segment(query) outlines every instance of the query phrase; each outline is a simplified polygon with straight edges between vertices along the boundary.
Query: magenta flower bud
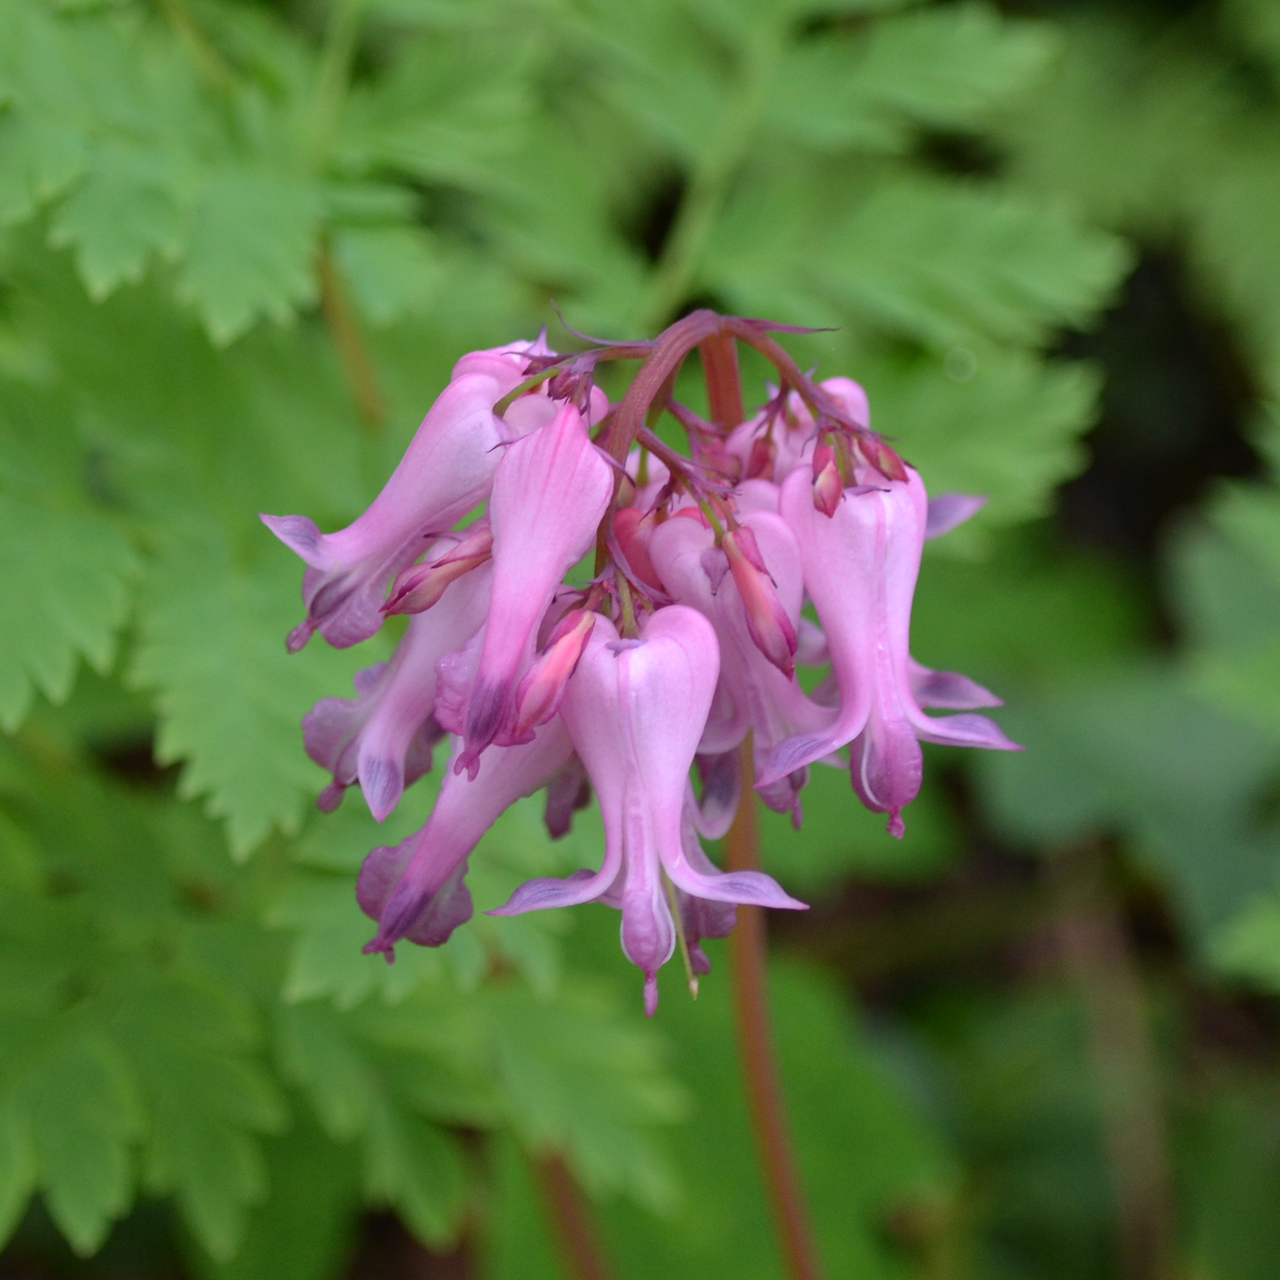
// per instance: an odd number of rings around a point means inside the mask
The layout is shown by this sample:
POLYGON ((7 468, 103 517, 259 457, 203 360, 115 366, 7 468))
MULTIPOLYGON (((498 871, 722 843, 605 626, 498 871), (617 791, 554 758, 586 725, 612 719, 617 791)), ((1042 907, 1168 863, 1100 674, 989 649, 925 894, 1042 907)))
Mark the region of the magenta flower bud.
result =
POLYGON ((566 614, 552 631, 545 653, 535 661, 521 681, 515 696, 516 715, 512 735, 518 741, 532 735, 532 729, 554 716, 559 707, 568 681, 576 668, 599 614, 586 610, 575 610, 566 614))
POLYGON ((316 629, 335 647, 348 647, 374 634, 381 624, 383 595, 389 581, 422 553, 431 537, 446 530, 487 495, 501 460, 504 428, 492 411, 504 385, 486 374, 472 374, 455 380, 443 391, 425 417, 398 466, 374 502, 354 523, 332 534, 321 534, 314 522, 302 516, 261 516, 268 528, 307 563, 302 589, 307 616, 286 641, 291 652, 301 648, 316 629))
POLYGON ((652 514, 646 515, 639 507, 631 506, 614 511, 613 531, 631 572, 641 581, 650 586, 661 588, 660 579, 649 556, 648 543, 657 522, 652 514))
POLYGON ((333 781, 320 796, 320 807, 328 811, 340 804, 344 789, 358 780, 372 814, 380 822, 395 808, 405 787, 431 769, 431 748, 443 732, 432 713, 437 695, 436 668, 440 658, 464 645, 483 622, 488 603, 490 572, 484 568, 448 588, 436 610, 412 618, 389 663, 367 669, 356 676, 357 699, 324 698, 302 719, 304 745, 310 757, 333 774, 333 781))
POLYGON ((589 439, 580 413, 570 405, 563 405, 552 424, 515 442, 507 449, 494 480, 488 511, 493 538, 493 586, 487 627, 463 722, 466 745, 454 766, 474 772, 479 755, 513 719, 512 697, 517 680, 532 661, 539 623, 565 573, 592 545, 597 527, 613 495, 614 472, 589 439))
POLYGON ((829 444, 822 444, 815 449, 813 459, 813 505, 827 517, 833 517, 843 492, 843 484, 841 480, 835 448, 829 444))
MULTIPOLYGON (((645 973, 645 1009, 650 1016, 657 1007, 656 972, 673 953, 676 935, 663 878, 692 898, 721 904, 745 903, 802 909, 770 877, 758 872, 719 873, 711 864, 698 865, 685 851, 688 778, 720 672, 718 646, 712 625, 696 611, 677 605, 658 610, 644 625, 639 639, 621 639, 608 619, 598 618, 560 711, 600 801, 605 830, 605 855, 599 872, 580 871, 564 880, 545 878, 527 881, 495 915, 597 900, 622 907, 622 950, 645 973)), ((710 935, 717 921, 709 921, 702 936, 710 935)))
POLYGON ((774 583, 763 561, 752 528, 746 524, 725 534, 722 543, 734 581, 743 603, 747 625, 751 636, 761 653, 789 679, 794 673, 794 661, 797 648, 797 634, 795 626, 780 602, 774 583))
POLYGON ((425 562, 402 571, 395 579, 389 597, 381 608, 385 615, 421 613, 435 605, 452 582, 490 559, 492 544, 492 537, 487 521, 478 521, 465 532, 466 536, 439 555, 432 553, 425 562))
POLYGON ((777 456, 777 447, 770 435, 756 436, 751 444, 743 472, 744 479, 762 478, 772 480, 777 456))
POLYGON ((928 506, 924 486, 915 470, 907 469, 905 480, 849 491, 830 518, 814 509, 807 476, 797 471, 782 486, 780 512, 795 534, 801 551, 805 586, 816 607, 831 656, 839 694, 839 709, 829 729, 791 736, 774 750, 757 786, 767 787, 852 742, 850 765, 852 785, 868 808, 889 813, 889 831, 902 835, 901 810, 919 791, 922 763, 918 740, 1007 750, 1017 748, 992 721, 977 715, 926 717, 913 691, 908 643, 911 603, 925 536, 928 506))
POLYGON ((382 952, 390 963, 394 958, 394 945, 401 937, 429 947, 441 945, 472 913, 471 898, 463 882, 468 855, 499 815, 514 801, 546 784, 568 760, 573 749, 561 721, 553 719, 526 745, 494 749, 483 759, 474 780, 447 769, 430 817, 422 829, 396 846, 378 846, 367 855, 357 880, 357 898, 364 913, 379 923, 376 935, 363 949, 365 953, 382 952))

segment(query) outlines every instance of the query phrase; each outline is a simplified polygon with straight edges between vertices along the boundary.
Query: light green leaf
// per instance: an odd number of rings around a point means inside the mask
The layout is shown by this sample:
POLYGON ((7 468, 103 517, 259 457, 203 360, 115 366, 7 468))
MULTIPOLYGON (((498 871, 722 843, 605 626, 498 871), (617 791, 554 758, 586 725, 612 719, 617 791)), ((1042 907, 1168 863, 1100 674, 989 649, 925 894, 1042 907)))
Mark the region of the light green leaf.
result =
POLYGON ((127 541, 111 523, 89 509, 61 508, 18 496, 11 490, 0 499, 0 727, 12 733, 27 715, 36 688, 55 703, 64 700, 72 687, 78 657, 86 658, 99 672, 105 672, 114 660, 118 632, 128 613, 129 585, 138 563, 127 541))
POLYGON ((1047 850, 1064 849, 1105 832, 1125 831, 1141 857, 1167 879, 1193 939, 1202 940, 1206 932, 1234 914, 1248 898, 1273 882, 1280 860, 1280 838, 1253 820, 1262 795, 1280 762, 1280 751, 1260 734, 1226 718, 1188 693, 1173 672, 1138 668, 1082 676, 1038 697, 1025 690, 1001 712, 1002 726, 1028 749, 1023 753, 983 752, 975 762, 995 819, 1009 840, 1047 850))
POLYGON ((1269 895, 1257 897, 1236 916, 1217 930, 1211 939, 1210 954, 1215 965, 1227 974, 1248 979, 1269 990, 1280 991, 1280 899, 1269 895))
POLYGON ((251 1211, 248 1231, 236 1255, 222 1264, 201 1253, 196 1256, 196 1266, 210 1280, 331 1280, 354 1244, 359 1204, 358 1160, 355 1149, 331 1143, 314 1125, 299 1119, 288 1133, 265 1143, 270 1191, 268 1199, 251 1211))
POLYGON ((276 1086, 251 1056, 255 1032, 250 1015, 238 995, 206 981, 158 978, 138 972, 122 990, 113 1026, 123 1048, 133 1057, 151 1116, 144 1160, 149 1187, 174 1195, 191 1231, 213 1257, 224 1261, 233 1255, 247 1228, 247 1206, 263 1199, 267 1191, 265 1168, 257 1133, 281 1131, 287 1118, 276 1086))
POLYGON ((424 231, 407 227, 344 228, 335 237, 336 256, 364 313, 374 325, 383 326, 391 324, 408 314, 420 313, 434 303, 441 280, 441 267, 433 245, 424 231))
POLYGON ((380 1101, 371 1108, 364 1146, 366 1161, 366 1194, 374 1201, 394 1205, 411 1231, 425 1244, 438 1246, 450 1243, 456 1237, 464 1202, 463 1171, 456 1144, 436 1126, 423 1121, 396 1106, 380 1101))
POLYGON ((1094 419, 1101 381, 1096 370, 1080 363, 1050 363, 976 343, 975 349, 957 346, 940 358, 870 357, 859 370, 870 397, 873 427, 886 434, 924 477, 931 492, 959 491, 987 495, 988 503, 971 524, 940 544, 941 550, 958 551, 983 529, 1044 514, 1050 508, 1056 487, 1082 469, 1087 459, 1078 439, 1094 419))
POLYGON ((33 1066, 22 1093, 29 1114, 40 1182, 50 1214, 77 1253, 93 1253, 105 1238, 112 1221, 128 1208, 133 1198, 133 1171, 130 1144, 140 1136, 141 1120, 136 1088, 117 1050, 94 1036, 69 1036, 33 1066))
POLYGON ((156 753, 164 763, 186 761, 180 786, 184 796, 205 796, 208 815, 223 819, 234 856, 244 859, 274 826, 287 833, 297 832, 305 805, 324 785, 325 776, 301 750, 300 717, 321 697, 348 690, 355 655, 340 655, 317 643, 300 655, 286 655, 283 638, 301 611, 297 602, 298 564, 284 549, 268 545, 253 566, 240 567, 223 534, 209 526, 197 537, 173 541, 151 569, 142 587, 139 644, 130 676, 136 685, 155 690, 160 716, 156 753))
POLYGON ((318 191, 303 175, 229 168, 213 175, 195 202, 190 243, 179 280, 179 296, 194 305, 214 342, 223 346, 247 330, 262 316, 284 325, 298 307, 311 304, 317 296, 314 270, 320 203, 318 191))
POLYGON ((74 246, 78 271, 91 298, 99 302, 122 284, 140 282, 153 252, 171 258, 178 254, 185 237, 185 219, 174 189, 171 160, 135 147, 105 146, 95 155, 91 171, 59 206, 50 225, 50 242, 56 246, 74 246))
POLYGON ((769 122, 822 148, 899 149, 910 143, 912 122, 955 128, 971 125, 1036 79, 1053 48, 1049 28, 1005 21, 983 4, 920 8, 876 21, 863 34, 801 40, 788 51, 780 66, 767 109, 769 122))
POLYGON ((1007 343, 1038 344, 1054 326, 1080 326, 1102 304, 1129 266, 1129 252, 1118 239, 1088 228, 1059 209, 1038 207, 1014 195, 938 182, 905 181, 879 185, 836 233, 816 289, 886 330, 910 335, 939 348, 984 338, 1007 343))
POLYGON ((0 1249, 6 1243, 21 1220, 36 1184, 38 1166, 29 1124, 23 1108, 11 1095, 0 1106, 0 1249))
POLYGON ((951 6, 923 7, 879 19, 873 26, 864 57, 852 70, 847 91, 897 110, 917 120, 939 126, 967 126, 1030 85, 1043 70, 1057 43, 1048 24, 1008 21, 994 8, 978 2, 951 6))
POLYGON ((86 147, 80 133, 58 124, 30 118, 19 109, 0 106, 0 224, 24 221, 33 215, 39 205, 70 185, 84 168, 86 147))

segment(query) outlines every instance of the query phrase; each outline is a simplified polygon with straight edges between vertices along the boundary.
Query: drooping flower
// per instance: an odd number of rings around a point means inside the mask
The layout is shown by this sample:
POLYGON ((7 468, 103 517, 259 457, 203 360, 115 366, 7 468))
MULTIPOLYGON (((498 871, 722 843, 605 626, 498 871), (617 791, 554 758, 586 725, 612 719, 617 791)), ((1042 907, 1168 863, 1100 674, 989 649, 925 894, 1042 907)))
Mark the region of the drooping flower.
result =
POLYGON ((581 413, 566 403, 551 424, 511 445, 497 470, 488 512, 493 539, 493 585, 486 632, 464 718, 465 747, 456 766, 474 771, 481 752, 507 729, 507 740, 515 741, 513 697, 517 681, 532 661, 538 625, 564 575, 590 547, 614 491, 613 472, 588 437, 581 413))
POLYGON ((775 749, 759 783, 766 786, 852 742, 850 766, 854 788, 868 808, 890 814, 889 830, 899 837, 903 831, 901 809, 914 798, 920 786, 922 762, 919 740, 962 746, 1018 749, 989 718, 965 714, 941 718, 926 717, 912 693, 908 647, 911 605, 926 531, 928 505, 923 483, 912 468, 906 481, 882 480, 845 493, 831 517, 814 507, 809 478, 803 471, 794 472, 782 486, 780 508, 801 548, 804 582, 822 623, 839 691, 839 710, 829 729, 792 736, 775 749))
POLYGON ((487 374, 468 374, 449 384, 432 406, 388 482, 369 508, 351 526, 323 535, 310 519, 298 515, 260 517, 272 532, 304 560, 303 599, 308 615, 288 636, 289 651, 300 649, 317 629, 335 647, 348 647, 374 634, 382 623, 382 600, 390 580, 425 551, 433 537, 445 531, 487 496, 500 461, 505 430, 492 408, 509 387, 487 374))
MULTIPOLYGON (((563 723, 557 718, 540 727, 531 743, 510 747, 494 747, 487 751, 474 777, 447 769, 430 817, 422 829, 394 846, 375 847, 366 857, 357 881, 357 898, 364 913, 379 923, 376 935, 364 948, 366 953, 382 952, 389 962, 394 959, 394 944, 404 938, 422 945, 439 945, 473 913, 470 895, 463 882, 468 855, 499 815, 514 801, 543 787, 567 762, 573 749, 563 723)), ((455 759, 462 746, 454 739, 455 759)))
POLYGON ((600 618, 565 695, 561 715, 600 800, 605 830, 604 860, 598 872, 581 871, 565 880, 543 878, 525 882, 495 914, 504 915, 598 899, 622 908, 622 950, 645 974, 645 1010, 652 1015, 657 1003, 656 971, 671 957, 677 940, 665 879, 694 899, 803 909, 763 872, 722 872, 693 865, 686 853, 684 818, 689 775, 719 674, 719 654, 714 629, 698 612, 676 604, 650 616, 637 639, 623 639, 607 619, 600 618))
POLYGON ((321 794, 319 806, 328 812, 340 803, 344 789, 358 780, 372 814, 380 822, 394 809, 405 787, 431 769, 431 747, 444 733, 434 716, 437 686, 436 665, 444 655, 461 647, 482 624, 488 604, 490 574, 487 568, 449 586, 437 608, 412 618, 389 663, 367 669, 356 676, 357 699, 326 698, 318 702, 302 721, 304 743, 309 756, 333 774, 333 781, 321 794))

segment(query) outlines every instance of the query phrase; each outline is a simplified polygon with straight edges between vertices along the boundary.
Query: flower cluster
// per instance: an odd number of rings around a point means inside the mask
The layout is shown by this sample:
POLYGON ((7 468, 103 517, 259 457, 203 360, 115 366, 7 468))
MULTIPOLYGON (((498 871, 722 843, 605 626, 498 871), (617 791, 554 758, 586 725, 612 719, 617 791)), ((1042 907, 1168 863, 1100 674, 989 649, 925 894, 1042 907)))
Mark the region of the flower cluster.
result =
POLYGON ((511 802, 545 787, 547 828, 559 836, 595 790, 604 820, 605 844, 600 869, 526 882, 493 915, 599 900, 621 909, 622 950, 644 972, 646 1012, 657 1005, 656 972, 680 945, 692 975, 708 969, 699 941, 729 932, 737 904, 802 908, 763 872, 717 869, 699 843, 726 835, 742 798, 741 749, 750 740, 755 787, 765 804, 801 822, 801 795, 815 762, 848 769, 856 795, 902 835, 902 811, 921 785, 921 741, 1005 749, 1015 747, 992 721, 971 711, 999 700, 964 676, 922 668, 907 651, 911 603, 924 542, 969 517, 982 499, 951 493, 928 501, 921 477, 869 428, 866 395, 844 377, 816 383, 800 372, 762 323, 696 311, 650 343, 606 344, 572 356, 550 352, 542 339, 464 355, 378 498, 351 526, 327 535, 301 515, 262 519, 304 562, 305 619, 287 638, 292 652, 316 631, 339 648, 370 637, 389 613, 411 615, 392 659, 356 676, 356 699, 324 698, 302 721, 306 751, 333 775, 318 802, 327 811, 357 782, 376 820, 386 818, 447 736, 449 764, 427 825, 398 845, 372 849, 358 877, 357 898, 378 929, 365 950, 392 958, 399 939, 439 946, 473 911, 464 880, 469 852, 511 802), (752 344, 776 365, 780 379, 764 406, 743 420, 735 341, 752 344), (676 372, 693 349, 701 352, 712 413, 705 420, 674 398, 676 372), (641 359, 628 393, 613 406, 592 380, 600 360, 641 359), (688 455, 669 448, 651 427, 666 412, 688 433, 688 455), (830 667, 809 694, 796 679, 796 664, 830 667), (565 577, 594 547, 594 575, 576 583, 565 577), (457 527, 482 502, 485 514, 457 527))

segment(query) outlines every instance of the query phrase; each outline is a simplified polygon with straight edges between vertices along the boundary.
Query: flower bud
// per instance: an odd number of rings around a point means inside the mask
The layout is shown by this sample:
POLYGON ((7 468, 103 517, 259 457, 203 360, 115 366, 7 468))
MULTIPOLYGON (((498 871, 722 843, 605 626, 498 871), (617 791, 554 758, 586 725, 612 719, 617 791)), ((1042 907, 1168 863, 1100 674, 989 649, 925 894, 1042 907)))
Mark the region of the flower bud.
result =
POLYGON ((789 677, 794 673, 794 661, 797 648, 797 632, 781 602, 761 555, 752 529, 746 525, 725 534, 722 543, 734 581, 744 605, 748 629, 755 644, 770 662, 789 677))
POLYGON ((382 607, 383 614, 418 614, 435 605, 452 582, 487 561, 491 556, 492 536, 487 522, 481 522, 468 531, 467 536, 443 555, 403 571, 395 578, 390 595, 382 607))
POLYGON ((566 614, 552 631, 546 650, 536 661, 520 682, 515 698, 516 714, 511 734, 514 741, 519 742, 532 735, 532 730, 555 714, 563 697, 566 684, 576 668, 599 614, 586 610, 575 610, 566 614))
POLYGON ((843 491, 843 483, 841 479, 834 447, 829 444, 821 444, 815 449, 813 459, 813 498, 815 508, 828 517, 833 517, 843 491))
POLYGON ((752 442, 743 474, 744 479, 766 478, 773 480, 777 449, 770 435, 766 434, 755 438, 752 442))

